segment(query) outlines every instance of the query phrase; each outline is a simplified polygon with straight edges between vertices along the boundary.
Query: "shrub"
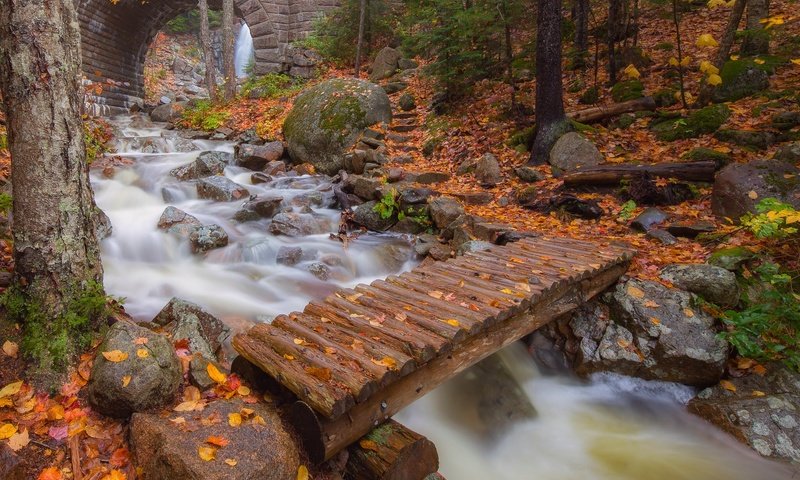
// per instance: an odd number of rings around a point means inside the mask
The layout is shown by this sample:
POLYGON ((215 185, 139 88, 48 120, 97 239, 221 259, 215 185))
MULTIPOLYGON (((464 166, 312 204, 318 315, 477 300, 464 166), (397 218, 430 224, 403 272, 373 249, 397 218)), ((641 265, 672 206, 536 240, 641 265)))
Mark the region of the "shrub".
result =
POLYGON ((242 94, 244 97, 273 98, 290 95, 300 90, 304 83, 302 79, 297 78, 281 73, 270 73, 266 75, 254 77, 249 77, 242 87, 242 94))
POLYGON ((195 129, 201 129, 207 131, 212 131, 217 129, 224 125, 230 114, 216 107, 208 100, 200 100, 191 105, 187 106, 182 112, 182 121, 187 127, 195 129))

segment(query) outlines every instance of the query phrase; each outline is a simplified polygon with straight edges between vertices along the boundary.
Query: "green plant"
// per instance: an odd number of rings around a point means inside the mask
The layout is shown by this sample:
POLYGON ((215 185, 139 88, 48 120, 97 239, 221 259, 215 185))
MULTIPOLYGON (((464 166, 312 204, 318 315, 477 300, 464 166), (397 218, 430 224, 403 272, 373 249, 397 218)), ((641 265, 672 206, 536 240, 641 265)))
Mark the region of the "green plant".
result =
POLYGON ((428 210, 425 206, 416 208, 412 207, 407 207, 405 211, 402 210, 398 212, 398 220, 403 221, 406 217, 426 230, 432 227, 433 223, 428 210))
POLYGON ((379 214, 380 217, 385 220, 393 217, 400 209, 400 205, 398 202, 398 195, 397 190, 393 189, 384 194, 379 202, 373 207, 373 211, 379 214))
POLYGON ((627 220, 631 218, 637 206, 636 202, 632 200, 629 200, 623 204, 621 209, 617 217, 623 220, 627 220))
POLYGON ((774 198, 764 198, 756 206, 757 214, 749 213, 744 215, 740 220, 742 226, 759 238, 779 239, 789 237, 797 234, 800 223, 800 211, 796 210, 793 206, 782 202, 774 198))
MULTIPOLYGON (((169 33, 176 34, 182 34, 199 32, 200 28, 200 17, 198 9, 194 9, 177 16, 171 20, 166 25, 166 29, 169 33)), ((212 10, 208 10, 209 28, 214 29, 220 28, 222 24, 221 19, 222 16, 220 11, 212 10)))
POLYGON ((189 106, 182 111, 182 120, 184 124, 190 128, 212 131, 217 129, 224 125, 230 115, 228 112, 221 110, 214 106, 210 100, 200 100, 189 106))
POLYGON ((4 133, 0 133, 0 150, 7 149, 8 147, 7 135, 4 133))
POLYGON ((84 139, 87 158, 87 163, 91 164, 96 159, 106 153, 112 151, 108 144, 112 137, 111 129, 109 125, 101 120, 85 118, 83 123, 84 131, 84 139))
POLYGON ((242 87, 242 96, 251 98, 256 95, 259 98, 275 98, 290 95, 302 89, 304 82, 302 79, 290 76, 283 73, 270 73, 262 76, 253 76, 249 77, 242 87))
POLYGON ((12 196, 6 193, 0 193, 0 213, 4 214, 8 212, 12 209, 13 203, 12 196))

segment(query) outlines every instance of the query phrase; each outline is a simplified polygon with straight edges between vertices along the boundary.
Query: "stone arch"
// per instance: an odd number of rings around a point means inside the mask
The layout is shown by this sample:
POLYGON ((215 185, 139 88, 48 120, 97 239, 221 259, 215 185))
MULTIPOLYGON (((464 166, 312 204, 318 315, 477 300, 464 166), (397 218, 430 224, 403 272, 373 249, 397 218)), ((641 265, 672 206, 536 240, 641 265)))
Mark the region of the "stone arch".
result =
MULTIPOLYGON (((108 0, 78 0, 78 15, 81 26, 83 71, 89 81, 102 84, 102 92, 90 99, 95 114, 108 114, 127 111, 135 104, 140 103, 144 93, 144 59, 151 42, 168 21, 196 7, 196 0, 121 0, 115 4, 108 0)), ((306 30, 306 23, 297 24, 289 6, 290 0, 234 0, 236 14, 246 22, 251 30, 255 48, 255 70, 257 74, 284 70, 284 54, 290 41, 296 38, 298 28, 306 30)), ((211 8, 221 8, 221 0, 210 0, 211 8)), ((306 5, 317 6, 313 1, 306 5)))

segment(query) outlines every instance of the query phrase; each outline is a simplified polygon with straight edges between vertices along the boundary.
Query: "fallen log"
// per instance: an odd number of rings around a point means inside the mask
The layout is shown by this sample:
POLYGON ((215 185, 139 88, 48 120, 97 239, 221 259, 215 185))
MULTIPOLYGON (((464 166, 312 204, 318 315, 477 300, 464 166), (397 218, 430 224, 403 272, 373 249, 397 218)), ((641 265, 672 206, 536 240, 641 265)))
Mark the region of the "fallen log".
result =
POLYGON ((438 453, 435 446, 431 441, 393 420, 389 420, 371 431, 358 442, 349 447, 349 456, 346 468, 346 478, 353 480, 420 480, 438 471, 439 463, 438 453))
POLYGON ((653 98, 648 96, 619 103, 588 108, 567 114, 568 117, 577 122, 584 123, 592 123, 623 114, 639 111, 651 110, 655 110, 656 104, 653 98))
POLYGON ((688 181, 701 182, 713 182, 715 173, 717 169, 716 163, 712 161, 699 161, 695 162, 644 164, 604 164, 585 168, 565 174, 562 179, 567 187, 584 186, 618 185, 622 180, 629 180, 646 174, 654 177, 669 178, 688 181))

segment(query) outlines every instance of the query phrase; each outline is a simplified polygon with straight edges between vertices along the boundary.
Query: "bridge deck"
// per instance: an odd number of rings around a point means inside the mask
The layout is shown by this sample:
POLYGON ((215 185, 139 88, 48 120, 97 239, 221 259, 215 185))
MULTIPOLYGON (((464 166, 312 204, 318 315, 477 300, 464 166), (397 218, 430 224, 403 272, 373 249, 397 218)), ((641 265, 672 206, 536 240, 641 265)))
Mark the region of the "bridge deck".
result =
POLYGON ((409 272, 336 292, 322 301, 310 302, 303 311, 279 316, 270 324, 261 324, 235 337, 233 343, 238 352, 297 395, 300 401, 293 417, 312 459, 324 460, 439 384, 488 355, 572 309, 614 283, 625 272, 633 251, 626 245, 588 242, 569 239, 537 237, 417 268, 409 272))

